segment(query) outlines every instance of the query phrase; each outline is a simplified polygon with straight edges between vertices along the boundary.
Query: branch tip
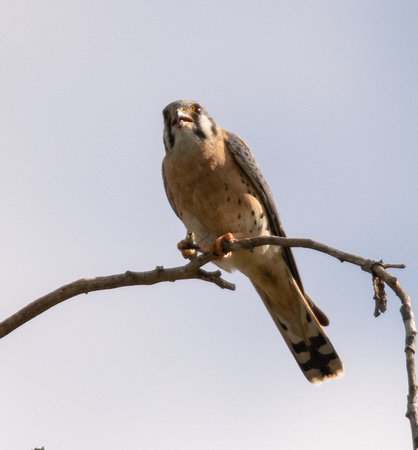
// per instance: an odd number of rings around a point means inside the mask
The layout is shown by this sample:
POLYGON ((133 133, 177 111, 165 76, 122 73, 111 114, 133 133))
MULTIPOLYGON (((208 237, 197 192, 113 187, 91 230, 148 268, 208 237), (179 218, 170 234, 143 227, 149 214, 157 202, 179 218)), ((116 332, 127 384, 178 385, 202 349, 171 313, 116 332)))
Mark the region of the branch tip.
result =
POLYGON ((385 269, 389 269, 393 268, 400 269, 405 269, 406 267, 406 265, 402 263, 398 264, 394 264, 388 263, 389 264, 384 264, 381 266, 385 269))

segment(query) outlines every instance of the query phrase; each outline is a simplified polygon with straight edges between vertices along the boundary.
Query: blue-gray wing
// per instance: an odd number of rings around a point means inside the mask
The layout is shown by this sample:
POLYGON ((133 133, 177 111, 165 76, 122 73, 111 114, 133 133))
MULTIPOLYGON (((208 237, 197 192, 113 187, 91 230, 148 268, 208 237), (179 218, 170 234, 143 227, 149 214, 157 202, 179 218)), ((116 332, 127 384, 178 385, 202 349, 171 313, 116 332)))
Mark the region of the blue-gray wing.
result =
MULTIPOLYGON (((262 202, 266 212, 272 234, 278 236, 287 237, 281 224, 276 204, 270 189, 255 159, 246 144, 237 136, 230 132, 226 131, 227 139, 227 144, 234 159, 253 183, 262 202)), ((303 293, 304 292, 302 282, 296 264, 292 251, 290 247, 284 247, 283 249, 286 262, 292 274, 303 293)))
MULTIPOLYGON (((226 142, 233 157, 240 167, 253 183, 264 206, 272 234, 276 236, 287 237, 281 224, 276 204, 270 189, 256 161, 248 147, 240 138, 231 132, 225 131, 227 138, 226 142)), ((290 247, 283 247, 284 257, 290 271, 316 316, 321 325, 326 326, 329 324, 328 318, 304 291, 302 283, 292 251, 290 247)))

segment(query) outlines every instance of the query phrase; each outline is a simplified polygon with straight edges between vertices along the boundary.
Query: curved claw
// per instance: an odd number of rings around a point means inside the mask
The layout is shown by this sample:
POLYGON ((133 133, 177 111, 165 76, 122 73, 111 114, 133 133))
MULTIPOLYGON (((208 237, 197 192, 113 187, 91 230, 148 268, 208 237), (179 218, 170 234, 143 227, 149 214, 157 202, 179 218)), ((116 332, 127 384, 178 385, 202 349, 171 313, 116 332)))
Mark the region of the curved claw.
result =
POLYGON ((189 259, 195 256, 196 254, 200 249, 198 245, 194 243, 194 237, 193 233, 189 233, 184 240, 181 240, 177 245, 178 250, 180 251, 184 259, 189 259))
POLYGON ((183 258, 188 259, 195 255, 196 254, 196 250, 192 248, 187 244, 186 240, 181 240, 177 245, 178 250, 180 251, 183 257, 183 258))
POLYGON ((217 256, 221 257, 222 258, 226 258, 230 256, 232 252, 225 252, 224 247, 224 243, 227 242, 232 242, 236 240, 239 236, 242 233, 236 233, 235 235, 231 233, 227 233, 224 235, 219 237, 210 247, 210 251, 217 256))

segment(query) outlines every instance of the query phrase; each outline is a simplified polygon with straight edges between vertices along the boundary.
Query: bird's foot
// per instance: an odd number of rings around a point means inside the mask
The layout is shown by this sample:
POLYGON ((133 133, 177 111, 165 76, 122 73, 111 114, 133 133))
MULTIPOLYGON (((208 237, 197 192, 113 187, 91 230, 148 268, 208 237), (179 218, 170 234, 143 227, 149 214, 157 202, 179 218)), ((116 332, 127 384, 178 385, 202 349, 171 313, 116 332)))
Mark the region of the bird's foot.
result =
POLYGON ((189 259, 193 258, 200 249, 198 245, 194 243, 194 237, 193 233, 188 233, 185 239, 180 241, 177 245, 178 250, 180 251, 184 259, 189 259))
POLYGON ((219 237, 210 247, 210 251, 217 256, 221 257, 222 258, 226 258, 230 256, 232 252, 229 252, 225 251, 225 245, 226 241, 231 243, 240 238, 244 236, 242 233, 227 233, 224 235, 219 237))

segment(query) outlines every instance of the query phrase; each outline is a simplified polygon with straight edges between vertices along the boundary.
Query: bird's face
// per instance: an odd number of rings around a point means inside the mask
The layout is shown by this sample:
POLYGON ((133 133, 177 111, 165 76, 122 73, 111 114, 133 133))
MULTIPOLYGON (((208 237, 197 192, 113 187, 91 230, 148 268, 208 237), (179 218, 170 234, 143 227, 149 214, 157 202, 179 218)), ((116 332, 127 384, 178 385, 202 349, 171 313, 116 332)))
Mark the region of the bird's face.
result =
POLYGON ((213 141, 218 133, 217 125, 209 115, 204 107, 197 102, 192 100, 179 100, 169 104, 163 109, 164 125, 164 143, 167 152, 178 150, 185 150, 193 148, 204 141, 207 143, 213 141))

